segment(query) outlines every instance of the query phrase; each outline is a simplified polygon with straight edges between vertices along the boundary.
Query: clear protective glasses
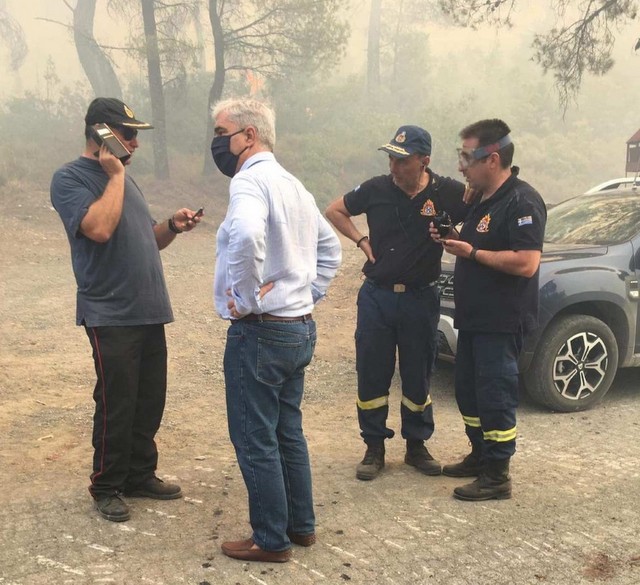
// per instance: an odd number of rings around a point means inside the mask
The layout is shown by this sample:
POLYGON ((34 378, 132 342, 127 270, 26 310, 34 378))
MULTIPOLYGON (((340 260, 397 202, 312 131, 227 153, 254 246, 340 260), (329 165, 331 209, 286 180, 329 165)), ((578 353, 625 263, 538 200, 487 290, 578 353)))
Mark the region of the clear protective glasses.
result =
POLYGON ((474 149, 457 148, 459 166, 462 170, 466 170, 477 162, 485 159, 495 152, 512 143, 510 136, 508 134, 494 143, 483 146, 480 146, 474 149))
POLYGON ((479 156, 475 156, 477 149, 470 150, 461 148, 457 148, 458 162, 460 169, 465 170, 473 165, 480 160, 487 158, 491 153, 479 156))

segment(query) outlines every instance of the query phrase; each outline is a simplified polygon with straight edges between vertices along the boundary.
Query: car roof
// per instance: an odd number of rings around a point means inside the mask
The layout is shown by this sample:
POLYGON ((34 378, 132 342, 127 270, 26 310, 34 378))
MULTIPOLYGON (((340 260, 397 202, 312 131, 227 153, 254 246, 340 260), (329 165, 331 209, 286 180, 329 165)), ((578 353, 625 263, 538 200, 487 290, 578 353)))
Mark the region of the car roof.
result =
POLYGON ((605 200, 609 197, 617 196, 632 197, 636 194, 640 199, 640 183, 634 187, 628 185, 624 187, 607 189, 598 191, 587 191, 581 195, 573 196, 554 204, 554 207, 568 201, 584 198, 587 195, 589 200, 599 199, 601 200, 605 200))
POLYGON ((612 179, 599 184, 586 191, 585 194, 590 194, 598 192, 622 188, 630 188, 634 186, 640 186, 640 177, 621 177, 616 179, 612 179))

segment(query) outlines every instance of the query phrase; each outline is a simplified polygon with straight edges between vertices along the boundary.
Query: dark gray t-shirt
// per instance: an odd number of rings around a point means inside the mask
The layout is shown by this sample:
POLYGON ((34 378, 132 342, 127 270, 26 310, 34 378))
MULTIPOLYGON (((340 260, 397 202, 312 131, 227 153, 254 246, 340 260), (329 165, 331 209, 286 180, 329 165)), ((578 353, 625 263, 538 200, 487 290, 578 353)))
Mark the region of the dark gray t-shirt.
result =
POLYGON ((91 204, 102 195, 108 181, 108 177, 97 160, 81 157, 57 170, 52 179, 50 192, 52 204, 59 214, 65 227, 71 248, 72 264, 77 283, 77 305, 76 324, 90 327, 162 324, 174 321, 167 291, 159 252, 153 229, 154 222, 141 191, 130 177, 126 175, 123 210, 119 224, 107 243, 98 243, 82 235, 79 230, 80 224, 91 204))

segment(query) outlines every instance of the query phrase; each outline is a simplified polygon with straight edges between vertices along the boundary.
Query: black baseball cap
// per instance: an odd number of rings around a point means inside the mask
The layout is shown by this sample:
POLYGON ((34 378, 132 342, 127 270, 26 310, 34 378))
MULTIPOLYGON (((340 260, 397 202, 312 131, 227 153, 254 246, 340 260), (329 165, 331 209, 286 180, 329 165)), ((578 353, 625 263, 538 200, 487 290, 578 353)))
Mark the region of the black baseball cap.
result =
POLYGON ((413 125, 406 125, 400 127, 388 143, 378 148, 378 150, 382 150, 386 152, 390 155, 397 158, 405 158, 414 154, 431 155, 431 136, 427 131, 420 127, 413 125))
POLYGON ((152 125, 136 119, 134 113, 128 106, 118 99, 100 97, 93 100, 89 106, 85 118, 86 125, 90 126, 99 123, 109 124, 129 127, 139 129, 152 129, 152 125))

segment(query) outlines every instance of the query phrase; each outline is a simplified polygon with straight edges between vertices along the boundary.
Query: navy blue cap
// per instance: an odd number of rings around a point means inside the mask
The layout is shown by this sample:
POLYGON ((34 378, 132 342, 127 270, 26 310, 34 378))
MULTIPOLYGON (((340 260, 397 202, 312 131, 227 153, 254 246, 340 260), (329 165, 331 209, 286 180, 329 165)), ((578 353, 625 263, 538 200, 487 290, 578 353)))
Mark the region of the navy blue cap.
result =
POLYGON ((386 152, 390 155, 397 158, 405 158, 414 154, 431 155, 431 136, 427 131, 420 127, 413 125, 406 125, 400 127, 396 132, 392 140, 378 149, 386 152))

